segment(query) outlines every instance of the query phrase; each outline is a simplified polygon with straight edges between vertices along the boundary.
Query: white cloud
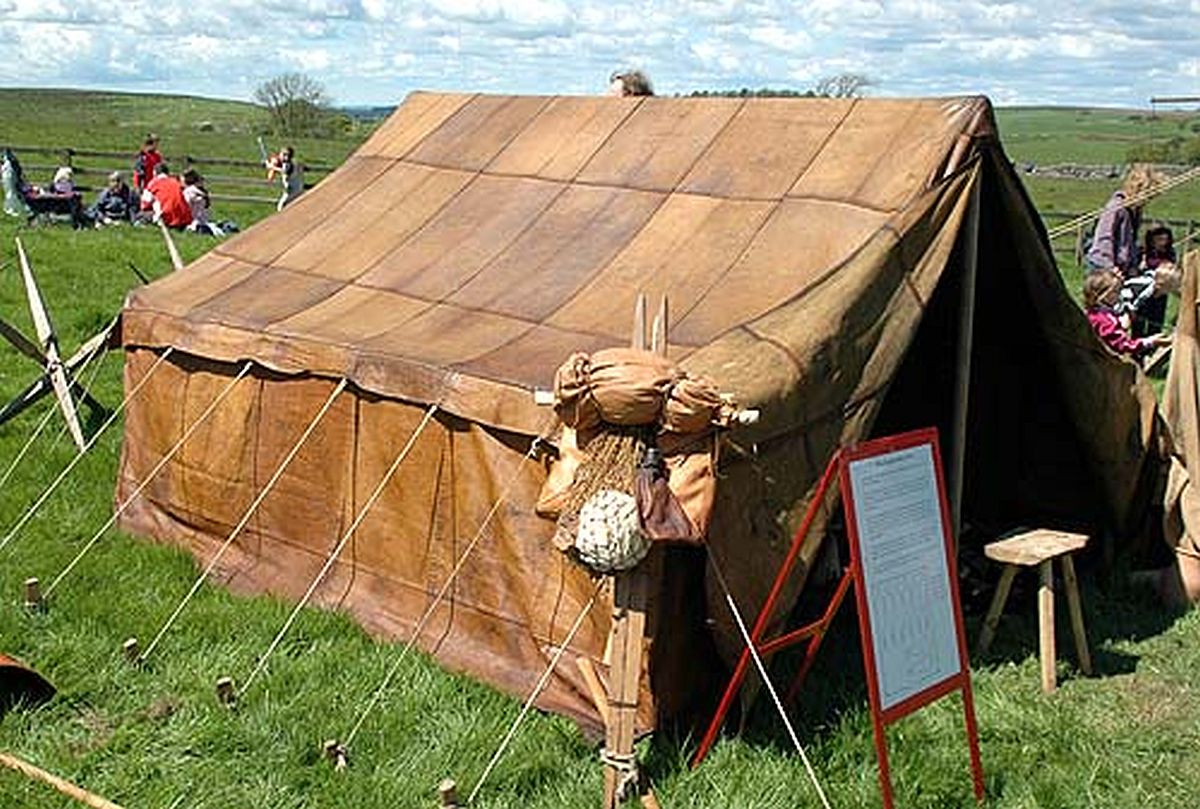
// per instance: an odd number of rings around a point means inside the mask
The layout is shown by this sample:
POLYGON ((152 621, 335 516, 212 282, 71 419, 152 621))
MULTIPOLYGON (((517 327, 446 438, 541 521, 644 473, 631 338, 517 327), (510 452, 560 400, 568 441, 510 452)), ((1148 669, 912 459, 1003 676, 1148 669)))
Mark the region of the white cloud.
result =
POLYGON ((812 38, 808 33, 802 30, 789 30, 777 24, 771 24, 749 28, 747 32, 748 38, 753 42, 758 43, 790 53, 796 53, 807 51, 812 43, 812 38))
POLYGON ((1149 96, 1200 78, 1200 31, 1179 21, 1200 12, 1200 0, 1143 0, 1136 4, 1106 0, 1066 0, 1034 5, 1031 0, 646 0, 622 4, 589 0, 229 0, 199 3, 192 0, 0 0, 0 40, 27 57, 0 63, 0 85, 86 86, 224 95, 249 92, 256 83, 286 70, 301 69, 324 83, 330 95, 340 103, 391 103, 418 87, 516 92, 599 92, 611 70, 626 66, 646 68, 660 92, 766 86, 805 89, 824 76, 848 70, 874 79, 873 94, 904 95, 983 92, 1006 102, 1143 104, 1149 96), (154 49, 142 47, 153 36, 154 49))

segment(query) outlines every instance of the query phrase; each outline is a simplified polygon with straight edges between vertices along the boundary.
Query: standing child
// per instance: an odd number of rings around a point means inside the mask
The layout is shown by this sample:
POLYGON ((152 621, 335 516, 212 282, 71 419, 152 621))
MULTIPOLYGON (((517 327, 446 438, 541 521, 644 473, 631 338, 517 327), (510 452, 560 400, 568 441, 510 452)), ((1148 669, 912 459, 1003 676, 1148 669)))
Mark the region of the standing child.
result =
POLYGON ((135 159, 133 174, 134 190, 140 194, 155 176, 155 168, 164 160, 158 149, 158 139, 155 134, 151 133, 145 137, 141 149, 135 159))
POLYGON ((284 189, 277 204, 277 210, 281 210, 301 194, 304 186, 303 167, 294 161, 294 147, 286 146, 277 154, 272 156, 267 162, 267 179, 272 180, 278 176, 284 189))
POLYGON ((1158 280, 1160 271, 1169 271, 1174 269, 1177 260, 1171 228, 1162 223, 1156 223, 1146 231, 1143 251, 1139 267, 1139 275, 1149 279, 1154 289, 1153 293, 1143 301, 1134 313, 1134 335, 1140 336, 1161 331, 1165 322, 1167 305, 1167 297, 1158 280))

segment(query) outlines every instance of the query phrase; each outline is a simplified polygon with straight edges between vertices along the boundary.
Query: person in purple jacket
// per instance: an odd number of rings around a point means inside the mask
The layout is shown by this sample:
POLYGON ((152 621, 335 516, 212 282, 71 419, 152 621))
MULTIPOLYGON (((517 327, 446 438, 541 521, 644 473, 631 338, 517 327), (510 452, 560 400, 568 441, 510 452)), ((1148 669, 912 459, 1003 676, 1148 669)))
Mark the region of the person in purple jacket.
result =
POLYGON ((1120 273, 1110 269, 1091 273, 1085 279, 1083 289, 1084 304, 1089 322, 1099 338, 1115 353, 1141 358, 1157 347, 1172 342, 1169 335, 1159 334, 1138 338, 1131 336, 1128 326, 1116 311, 1122 285, 1120 273))
POLYGON ((1153 187, 1155 180, 1150 169, 1142 164, 1135 164, 1129 169, 1122 188, 1114 192, 1106 204, 1098 219, 1086 258, 1089 272, 1116 268, 1126 279, 1136 272, 1140 258, 1138 239, 1145 193, 1153 187))

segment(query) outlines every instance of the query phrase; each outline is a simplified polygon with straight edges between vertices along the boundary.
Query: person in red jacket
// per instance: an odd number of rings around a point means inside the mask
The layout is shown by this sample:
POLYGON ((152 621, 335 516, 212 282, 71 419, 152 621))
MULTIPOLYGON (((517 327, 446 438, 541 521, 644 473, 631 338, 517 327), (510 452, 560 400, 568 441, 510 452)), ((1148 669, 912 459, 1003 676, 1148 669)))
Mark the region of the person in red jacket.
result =
POLYGON ((142 209, 153 211, 153 221, 164 223, 167 227, 179 229, 186 228, 192 221, 191 209, 183 194, 183 187, 178 179, 170 175, 166 164, 159 162, 155 168, 155 174, 142 193, 142 209))
POLYGON ((135 160, 133 175, 134 190, 139 193, 144 190, 154 176, 156 167, 163 162, 163 158, 158 149, 158 140, 156 135, 152 133, 146 136, 141 149, 135 160))

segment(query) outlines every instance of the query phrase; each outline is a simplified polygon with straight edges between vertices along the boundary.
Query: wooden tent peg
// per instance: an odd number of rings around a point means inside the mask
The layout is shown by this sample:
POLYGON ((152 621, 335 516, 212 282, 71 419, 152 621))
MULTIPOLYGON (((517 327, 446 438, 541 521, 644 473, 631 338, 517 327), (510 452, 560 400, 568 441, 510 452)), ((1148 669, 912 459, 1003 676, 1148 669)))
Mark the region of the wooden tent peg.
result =
POLYGON ((122 646, 123 654, 126 660, 131 663, 136 664, 140 662, 140 647, 137 637, 130 637, 123 642, 122 646))
POLYGON ((41 591, 39 579, 36 577, 29 577, 24 582, 24 608, 30 611, 43 611, 45 608, 45 601, 41 591))
POLYGON ((233 679, 227 676, 223 676, 216 681, 216 692, 218 700, 221 704, 231 708, 236 703, 236 694, 233 679))
POLYGON ((334 767, 335 771, 340 772, 346 769, 348 765, 348 751, 346 747, 336 739, 329 739, 324 742, 323 747, 323 752, 325 757, 334 767))
POLYGON ((460 805, 458 802, 456 791, 457 786, 454 780, 447 778, 442 780, 438 786, 438 792, 442 808, 459 809, 460 805))

